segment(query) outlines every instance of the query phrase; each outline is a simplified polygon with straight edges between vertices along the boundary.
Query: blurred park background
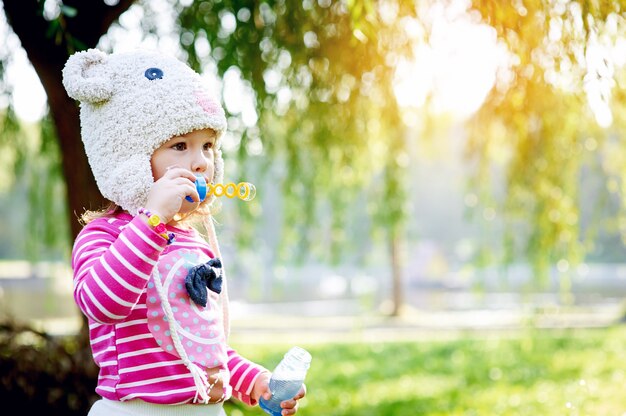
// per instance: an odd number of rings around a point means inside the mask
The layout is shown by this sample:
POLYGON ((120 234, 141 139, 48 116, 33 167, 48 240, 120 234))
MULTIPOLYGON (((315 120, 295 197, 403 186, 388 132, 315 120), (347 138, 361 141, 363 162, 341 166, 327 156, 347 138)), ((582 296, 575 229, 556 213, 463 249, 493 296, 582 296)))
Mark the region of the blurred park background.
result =
MULTIPOLYGON (((4 0, 0 22, 0 399, 49 414, 84 415, 93 397, 94 371, 84 337, 83 322, 73 301, 69 257, 81 212, 103 206, 80 143, 78 109, 61 86, 61 69, 70 53, 95 46, 108 52, 144 47, 170 52, 199 70, 223 100, 230 127, 223 141, 227 180, 254 182, 258 196, 251 202, 225 200, 217 217, 220 242, 229 273, 233 320, 232 346, 271 369, 291 345, 305 346, 314 354, 302 415, 626 415, 626 361, 624 232, 626 228, 626 93, 626 3, 621 1, 317 0, 238 1, 234 0, 112 0, 85 2, 74 0, 4 0)), ((228 415, 262 415, 261 409, 227 403, 228 415)))

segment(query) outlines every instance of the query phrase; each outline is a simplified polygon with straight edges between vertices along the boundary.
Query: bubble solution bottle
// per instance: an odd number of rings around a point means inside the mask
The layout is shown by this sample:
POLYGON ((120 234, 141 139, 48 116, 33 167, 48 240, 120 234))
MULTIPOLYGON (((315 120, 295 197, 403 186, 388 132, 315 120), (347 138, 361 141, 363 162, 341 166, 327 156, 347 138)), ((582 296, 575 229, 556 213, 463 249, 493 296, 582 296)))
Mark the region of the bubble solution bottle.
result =
POLYGON ((311 362, 311 357, 310 353, 302 348, 296 346, 291 348, 274 370, 269 383, 269 387, 272 393, 271 399, 266 401, 263 397, 259 401, 259 406, 267 413, 273 416, 280 416, 282 409, 279 404, 283 401, 291 399, 297 394, 301 387, 311 362))

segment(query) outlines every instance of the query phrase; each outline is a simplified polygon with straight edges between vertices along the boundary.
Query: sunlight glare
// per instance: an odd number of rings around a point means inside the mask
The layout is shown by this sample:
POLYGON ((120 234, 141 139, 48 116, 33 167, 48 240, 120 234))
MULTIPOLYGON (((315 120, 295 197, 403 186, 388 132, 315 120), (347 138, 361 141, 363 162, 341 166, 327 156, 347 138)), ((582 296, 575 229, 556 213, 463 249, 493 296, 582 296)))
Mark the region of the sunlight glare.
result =
POLYGON ((249 127, 256 125, 258 119, 253 98, 253 92, 251 88, 242 78, 241 72, 238 68, 233 66, 226 71, 223 81, 224 85, 223 90, 223 97, 226 108, 231 114, 241 114, 242 120, 245 125, 249 127))
MULTIPOLYGON (((4 14, 0 8, 0 57, 7 59, 6 76, 7 85, 12 86, 12 99, 13 107, 18 118, 27 122, 35 122, 43 117, 47 109, 47 96, 35 71, 29 61, 25 52, 20 46, 20 42, 16 35, 12 33, 9 27, 4 14)), ((0 104, 0 111, 10 104, 3 101, 0 104)))
POLYGON ((584 78, 584 89, 587 95, 588 103, 599 127, 608 128, 613 122, 613 117, 610 104, 611 100, 612 90, 615 85, 614 76, 614 63, 611 54, 610 48, 600 43, 595 36, 590 36, 589 44, 586 50, 585 57, 587 68, 587 74, 584 78))
POLYGON ((39 79, 34 69, 27 58, 25 52, 19 48, 14 55, 12 61, 7 70, 7 78, 8 84, 13 85, 13 105, 18 118, 26 122, 34 123, 42 119, 46 112, 47 108, 47 96, 39 79))
POLYGON ((410 61, 404 60, 399 63, 396 71, 395 94, 400 106, 420 108, 424 106, 427 100, 432 104, 432 110, 437 113, 450 113, 454 116, 462 119, 468 117, 478 109, 495 82, 497 69, 505 63, 506 49, 498 44, 495 30, 491 27, 477 22, 466 12, 452 17, 443 10, 433 15, 428 45, 420 40, 414 45, 414 59, 410 61))

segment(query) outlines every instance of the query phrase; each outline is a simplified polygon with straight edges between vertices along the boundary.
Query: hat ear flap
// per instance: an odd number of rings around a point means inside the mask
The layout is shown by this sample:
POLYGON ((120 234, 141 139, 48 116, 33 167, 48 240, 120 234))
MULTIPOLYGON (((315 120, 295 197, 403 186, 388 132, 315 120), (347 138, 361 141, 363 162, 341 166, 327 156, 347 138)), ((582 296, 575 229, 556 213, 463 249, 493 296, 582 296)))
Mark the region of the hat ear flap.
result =
POLYGON ((107 70, 108 55, 96 49, 89 49, 89 50, 76 53, 69 57, 63 70, 63 84, 69 96, 82 102, 97 103, 108 100, 113 94, 112 82, 107 70))

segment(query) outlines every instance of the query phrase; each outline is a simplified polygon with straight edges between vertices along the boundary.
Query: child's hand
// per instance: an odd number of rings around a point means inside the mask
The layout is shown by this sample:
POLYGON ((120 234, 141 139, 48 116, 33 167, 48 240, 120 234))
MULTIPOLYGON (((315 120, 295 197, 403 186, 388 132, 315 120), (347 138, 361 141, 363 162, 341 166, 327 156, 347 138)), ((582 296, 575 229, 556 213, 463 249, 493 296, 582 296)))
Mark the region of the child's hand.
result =
POLYGON ((196 201, 200 200, 195 185, 195 175, 188 170, 178 167, 173 167, 168 169, 162 177, 155 181, 148 195, 148 199, 145 207, 161 217, 162 222, 167 223, 180 211, 184 200, 188 194, 196 201))
MULTIPOLYGON (((251 395, 252 398, 257 401, 262 397, 268 401, 271 397, 271 392, 269 386, 269 381, 271 377, 271 373, 265 372, 260 374, 255 383, 251 395)), ((306 386, 303 384, 299 391, 294 398, 281 402, 282 411, 282 415, 292 415, 296 413, 298 409, 298 401, 306 395, 306 386)))

